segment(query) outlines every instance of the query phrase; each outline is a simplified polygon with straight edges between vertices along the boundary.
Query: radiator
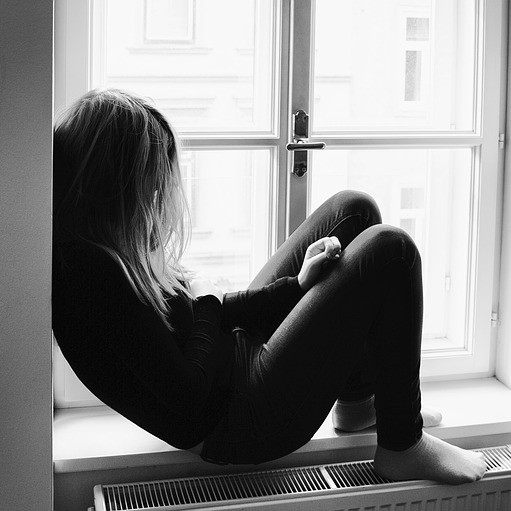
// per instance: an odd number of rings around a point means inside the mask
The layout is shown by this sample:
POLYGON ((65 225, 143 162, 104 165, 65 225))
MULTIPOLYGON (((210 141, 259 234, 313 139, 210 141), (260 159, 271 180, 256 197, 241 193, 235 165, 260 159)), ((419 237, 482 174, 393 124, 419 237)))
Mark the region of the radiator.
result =
POLYGON ((214 510, 283 510, 388 511, 490 511, 511 510, 511 445, 477 450, 484 453, 488 469, 484 478, 478 482, 456 486, 442 485, 425 481, 394 482, 381 478, 374 472, 372 461, 365 461, 301 467, 246 473, 109 485, 99 485, 94 488, 95 511, 156 511, 189 509, 214 510))

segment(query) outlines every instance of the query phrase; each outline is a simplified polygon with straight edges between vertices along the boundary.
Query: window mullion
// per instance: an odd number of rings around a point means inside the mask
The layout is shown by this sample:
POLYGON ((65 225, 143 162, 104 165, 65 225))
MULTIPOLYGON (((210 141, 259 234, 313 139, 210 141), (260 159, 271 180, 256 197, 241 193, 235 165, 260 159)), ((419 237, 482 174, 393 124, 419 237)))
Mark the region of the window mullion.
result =
POLYGON ((370 135, 366 134, 318 135, 309 138, 310 142, 317 142, 322 141, 327 143, 328 147, 337 147, 341 148, 356 147, 383 147, 387 146, 400 147, 470 147, 482 145, 484 139, 482 136, 469 134, 465 135, 455 134, 457 135, 441 134, 430 135, 418 134, 400 134, 384 134, 370 135))
POLYGON ((219 137, 210 137, 206 136, 199 138, 196 137, 192 138, 180 135, 179 138, 181 143, 185 149, 192 149, 198 147, 209 147, 213 148, 218 147, 234 147, 238 148, 253 147, 263 147, 274 146, 278 144, 278 139, 272 138, 253 138, 252 136, 231 138, 219 137))
MULTIPOLYGON (((291 14, 292 18, 291 41, 290 46, 293 50, 291 69, 291 86, 290 109, 288 116, 288 122, 293 113, 300 109, 311 112, 311 83, 313 27, 313 12, 315 3, 308 0, 293 0, 291 14)), ((308 196, 308 182, 307 175, 299 177, 288 172, 287 227, 287 235, 291 233, 302 223, 306 216, 308 196)), ((293 153, 288 153, 288 160, 292 159, 293 153)), ((291 169, 291 163, 287 167, 291 169)))

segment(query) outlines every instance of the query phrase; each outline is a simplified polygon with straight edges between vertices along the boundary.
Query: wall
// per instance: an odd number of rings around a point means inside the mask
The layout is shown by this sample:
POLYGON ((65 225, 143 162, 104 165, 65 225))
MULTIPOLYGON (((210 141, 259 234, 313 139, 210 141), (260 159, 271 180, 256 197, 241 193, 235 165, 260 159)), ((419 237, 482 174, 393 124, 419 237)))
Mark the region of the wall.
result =
POLYGON ((20 0, 16 2, 0 0, 0 291, 0 509, 5 510, 52 510, 52 454, 51 449, 52 415, 50 292, 51 278, 51 229, 50 224, 51 186, 52 82, 52 40, 53 0, 20 0))
MULTIPOLYGON (((502 236, 500 287, 499 315, 500 325, 498 339, 498 356, 496 362, 496 377, 511 388, 511 266, 511 143, 510 139, 511 129, 511 103, 508 99, 507 106, 506 135, 506 147, 503 190, 504 196, 504 206, 502 236)), ((507 68, 508 82, 507 97, 511 98, 511 56, 511 39, 508 32, 508 64, 507 68)), ((509 20, 511 23, 511 11, 509 11, 509 20)))

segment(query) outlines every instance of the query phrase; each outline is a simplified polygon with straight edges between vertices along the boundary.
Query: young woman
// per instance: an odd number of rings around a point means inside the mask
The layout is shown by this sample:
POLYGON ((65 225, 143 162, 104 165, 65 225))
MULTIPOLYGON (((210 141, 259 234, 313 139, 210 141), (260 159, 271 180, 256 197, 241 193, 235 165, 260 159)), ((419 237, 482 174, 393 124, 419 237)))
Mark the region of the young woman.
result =
POLYGON ((55 128, 53 304, 53 329, 63 353, 83 383, 102 401, 144 429, 176 447, 198 451, 205 460, 220 463, 258 463, 284 456, 309 441, 334 405, 334 423, 339 429, 358 430, 376 423, 378 439, 374 467, 380 475, 393 479, 423 478, 454 484, 481 479, 486 468, 481 454, 456 448, 423 432, 419 380, 422 309, 421 260, 412 239, 400 229, 382 225, 379 210, 369 195, 345 191, 330 198, 296 230, 262 269, 246 291, 225 294, 208 281, 191 281, 179 262, 186 244, 187 210, 180 177, 176 136, 163 116, 148 102, 120 90, 90 91, 73 106, 55 128))

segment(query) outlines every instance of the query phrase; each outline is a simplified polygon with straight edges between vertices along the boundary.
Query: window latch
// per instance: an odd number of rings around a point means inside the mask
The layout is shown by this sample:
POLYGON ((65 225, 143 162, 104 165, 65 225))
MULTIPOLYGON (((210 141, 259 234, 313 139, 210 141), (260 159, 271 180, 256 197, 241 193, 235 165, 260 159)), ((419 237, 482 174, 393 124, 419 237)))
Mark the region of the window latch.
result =
POLYGON ((312 143, 308 141, 308 132, 309 116, 305 111, 300 109, 293 114, 293 141, 286 145, 286 149, 293 153, 292 173, 301 178, 308 171, 308 151, 313 150, 324 149, 327 145, 323 142, 314 142, 312 143))

